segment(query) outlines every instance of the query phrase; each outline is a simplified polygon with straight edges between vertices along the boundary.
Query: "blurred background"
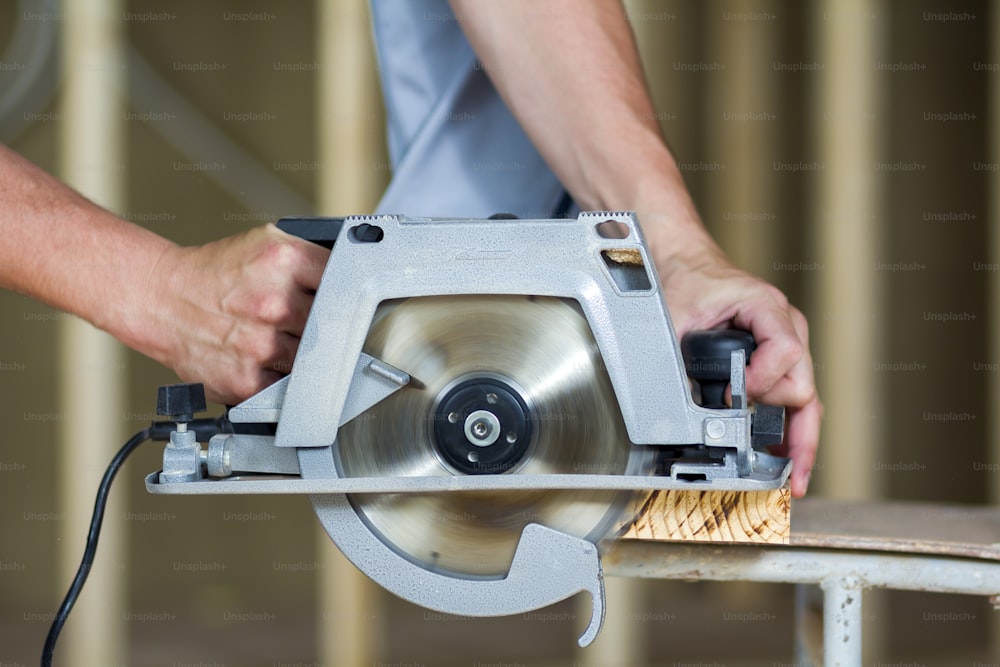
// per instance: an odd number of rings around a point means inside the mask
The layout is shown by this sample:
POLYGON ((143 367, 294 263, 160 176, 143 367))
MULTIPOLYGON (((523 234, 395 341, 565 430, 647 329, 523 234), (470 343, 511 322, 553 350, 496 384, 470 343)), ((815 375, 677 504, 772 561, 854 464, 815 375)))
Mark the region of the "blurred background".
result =
MULTIPOLYGON (((827 410, 812 496, 986 504, 1000 502, 1000 325, 1000 229, 1000 2, 911 0, 707 1, 627 1, 662 127, 709 228, 738 263, 782 288, 810 320, 815 371, 827 410)), ((0 0, 0 140, 126 218, 182 244, 200 244, 288 215, 369 213, 390 177, 367 6, 363 0, 253 1, 68 0, 64 3, 0 0)), ((584 622, 572 601, 536 618, 468 620, 431 613, 395 600, 358 577, 321 533, 306 498, 151 497, 142 478, 160 466, 161 446, 147 444, 125 465, 115 486, 94 574, 65 632, 56 661, 80 665, 503 665, 792 665, 792 588, 785 586, 612 581, 608 621, 629 624, 629 642, 602 652, 577 652, 574 640, 584 622)), ((114 448, 154 418, 156 386, 176 380, 168 370, 109 341, 80 322, 13 293, 0 292, 0 415, 5 431, 0 451, 0 665, 33 664, 79 558, 96 484, 114 448)), ((1000 627, 985 599, 894 592, 870 596, 865 640, 873 664, 997 664, 1000 627)))

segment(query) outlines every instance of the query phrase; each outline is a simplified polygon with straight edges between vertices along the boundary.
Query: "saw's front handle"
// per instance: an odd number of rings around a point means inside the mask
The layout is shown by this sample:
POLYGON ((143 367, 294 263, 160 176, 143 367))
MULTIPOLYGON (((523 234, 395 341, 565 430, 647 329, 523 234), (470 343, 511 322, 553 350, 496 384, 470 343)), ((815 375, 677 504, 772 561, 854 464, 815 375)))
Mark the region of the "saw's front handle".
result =
MULTIPOLYGON (((726 409, 724 394, 732 376, 732 352, 742 350, 747 364, 756 346, 752 333, 737 329, 716 329, 689 332, 680 343, 688 376, 699 383, 701 395, 700 406, 711 409, 726 409)), ((759 404, 755 406, 752 422, 752 446, 756 449, 782 443, 784 426, 784 407, 759 404)))
POLYGON ((725 409, 724 392, 731 379, 731 363, 732 351, 743 350, 746 363, 749 364, 751 355, 756 347, 752 334, 747 331, 736 329, 716 329, 690 332, 682 338, 681 347, 688 376, 698 382, 701 390, 701 406, 712 409, 725 409))

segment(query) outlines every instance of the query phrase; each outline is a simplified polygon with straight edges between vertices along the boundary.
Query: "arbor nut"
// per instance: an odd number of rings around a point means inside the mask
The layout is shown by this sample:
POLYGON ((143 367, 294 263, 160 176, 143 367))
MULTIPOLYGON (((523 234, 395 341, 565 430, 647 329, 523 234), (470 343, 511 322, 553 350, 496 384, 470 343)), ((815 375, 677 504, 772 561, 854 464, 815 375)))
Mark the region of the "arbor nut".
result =
POLYGON ((493 413, 486 410, 476 410, 469 414, 464 425, 464 432, 469 442, 478 447, 486 447, 493 444, 498 439, 501 429, 500 421, 493 413))

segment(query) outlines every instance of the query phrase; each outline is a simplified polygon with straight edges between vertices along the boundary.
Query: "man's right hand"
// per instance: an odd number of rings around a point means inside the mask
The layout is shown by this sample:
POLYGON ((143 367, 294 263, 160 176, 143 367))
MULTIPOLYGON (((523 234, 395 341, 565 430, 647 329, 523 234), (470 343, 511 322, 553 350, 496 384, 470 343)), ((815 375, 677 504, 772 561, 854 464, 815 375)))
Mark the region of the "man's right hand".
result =
POLYGON ((287 234, 270 224, 236 235, 196 247, 167 246, 149 273, 149 288, 158 306, 143 325, 148 354, 176 371, 183 381, 204 382, 210 399, 230 404, 243 400, 288 374, 330 251, 322 247, 287 234))

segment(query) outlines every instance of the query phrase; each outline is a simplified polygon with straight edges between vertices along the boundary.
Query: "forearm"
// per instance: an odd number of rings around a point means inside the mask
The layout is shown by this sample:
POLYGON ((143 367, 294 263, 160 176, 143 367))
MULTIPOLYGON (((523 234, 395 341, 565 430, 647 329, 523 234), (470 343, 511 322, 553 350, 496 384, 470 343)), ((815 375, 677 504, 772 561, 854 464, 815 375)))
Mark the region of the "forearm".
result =
POLYGON ((62 310, 76 314, 134 347, 151 354, 149 338, 141 314, 150 306, 148 289, 151 271, 165 251, 175 244, 149 231, 120 219, 91 202, 4 146, 0 145, 0 269, 0 287, 23 293, 62 310))
POLYGON ((451 0, 457 17, 498 91, 553 170, 583 209, 637 210, 661 273, 674 264, 683 250, 686 264, 696 261, 695 254, 718 251, 702 225, 674 159, 662 139, 627 18, 620 2, 607 0, 549 0, 543 3, 531 0, 451 0))
POLYGON ((93 204, 24 159, 0 145, 0 288, 12 289, 84 318, 138 351, 175 370, 186 381, 204 382, 210 399, 236 404, 286 374, 291 366, 329 251, 267 225, 201 246, 180 247, 93 204))
POLYGON ((806 320, 776 288, 733 267, 703 227, 673 158, 661 137, 624 10, 618 0, 451 0, 462 27, 499 93, 555 173, 583 208, 637 210, 678 333, 728 323, 752 332, 758 345, 747 375, 747 391, 755 400, 789 406, 788 451, 796 466, 791 481, 793 495, 804 495, 815 455, 822 407, 815 392, 806 320))

